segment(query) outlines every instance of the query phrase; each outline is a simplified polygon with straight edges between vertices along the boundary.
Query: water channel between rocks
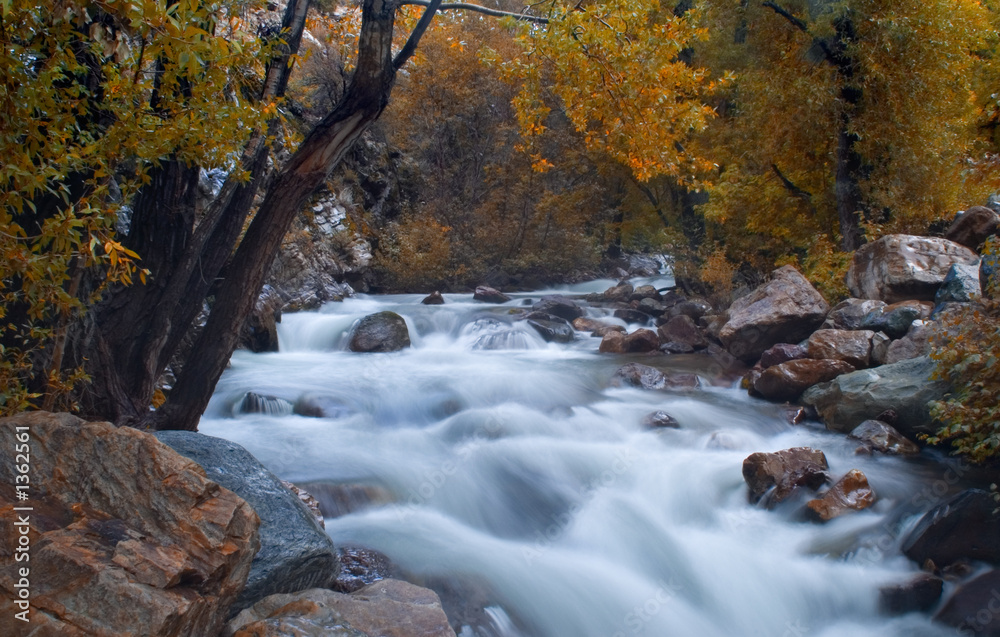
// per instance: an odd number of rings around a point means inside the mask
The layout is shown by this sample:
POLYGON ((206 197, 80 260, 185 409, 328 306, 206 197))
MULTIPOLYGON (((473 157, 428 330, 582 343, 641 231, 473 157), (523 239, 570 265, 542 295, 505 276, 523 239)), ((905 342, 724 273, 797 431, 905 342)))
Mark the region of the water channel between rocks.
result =
MULTIPOLYGON (((815 424, 789 425, 782 407, 757 400, 729 384, 690 391, 658 392, 608 386, 615 369, 632 359, 667 370, 693 371, 710 380, 716 373, 708 356, 625 357, 597 353, 599 339, 579 333, 571 344, 544 343, 526 322, 507 323, 510 310, 552 291, 518 295, 502 306, 473 302, 470 295, 445 295, 446 305, 423 306, 418 295, 352 298, 312 312, 285 315, 279 327, 279 354, 236 352, 199 427, 201 432, 240 443, 285 481, 367 485, 386 495, 382 502, 325 522, 336 544, 362 546, 382 552, 415 580, 461 582, 486 601, 478 624, 459 628, 459 637, 729 637, 940 636, 957 634, 915 614, 891 619, 878 613, 878 587, 907 580, 917 569, 897 551, 901 533, 942 496, 950 471, 934 461, 855 455, 856 444, 815 424), (874 507, 821 525, 802 519, 800 498, 769 512, 749 505, 740 468, 746 455, 796 446, 812 446, 826 452, 834 479, 856 467, 865 473, 880 499, 874 507), (397 353, 358 354, 345 351, 345 336, 358 318, 386 309, 405 317, 414 347, 397 353), (296 402, 305 398, 322 406, 328 417, 312 418, 289 414, 235 414, 248 391, 296 402), (645 416, 659 409, 673 415, 682 428, 650 431, 641 424, 645 416)), ((605 290, 613 281, 598 281, 557 291, 575 294, 605 290)), ((588 308, 587 315, 620 323, 600 308, 588 308)))

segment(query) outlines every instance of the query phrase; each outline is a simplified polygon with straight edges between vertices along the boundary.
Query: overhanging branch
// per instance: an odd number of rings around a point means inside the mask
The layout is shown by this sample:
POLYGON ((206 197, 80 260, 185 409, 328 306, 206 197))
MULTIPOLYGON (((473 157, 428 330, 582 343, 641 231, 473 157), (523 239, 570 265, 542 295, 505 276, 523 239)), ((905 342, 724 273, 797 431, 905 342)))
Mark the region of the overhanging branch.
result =
POLYGON ((416 4, 427 7, 413 31, 410 35, 405 44, 393 60, 393 67, 398 70, 402 67, 405 63, 415 52, 421 38, 429 26, 437 12, 442 7, 442 0, 431 0, 428 2, 404 2, 400 4, 416 4))
MULTIPOLYGON (((451 2, 447 3, 441 3, 438 9, 442 11, 449 10, 462 10, 475 12, 494 17, 509 17, 518 20, 541 24, 548 24, 550 19, 523 13, 517 13, 498 10, 474 4, 457 2, 451 2)), ((424 0, 403 0, 400 5, 412 5, 428 7, 432 4, 432 1, 424 0)))

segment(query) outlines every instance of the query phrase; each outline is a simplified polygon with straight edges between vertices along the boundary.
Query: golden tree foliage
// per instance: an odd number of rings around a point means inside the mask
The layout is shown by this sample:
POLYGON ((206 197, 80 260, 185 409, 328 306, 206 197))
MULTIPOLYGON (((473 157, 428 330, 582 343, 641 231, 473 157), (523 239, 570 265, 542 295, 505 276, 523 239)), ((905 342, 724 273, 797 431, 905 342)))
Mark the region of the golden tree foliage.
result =
MULTIPOLYGON (((630 168, 641 182, 658 175, 669 175, 681 181, 697 185, 700 175, 712 166, 703 158, 685 148, 692 132, 703 130, 714 113, 704 100, 716 87, 705 68, 693 67, 682 59, 683 50, 708 36, 706 30, 698 26, 698 13, 692 10, 676 15, 657 0, 609 0, 602 2, 554 3, 547 26, 523 26, 519 35, 523 54, 501 63, 507 75, 522 82, 522 90, 514 101, 522 128, 529 137, 542 132, 552 108, 561 108, 590 149, 599 149, 630 168)), ((544 167, 545 157, 536 157, 536 167, 544 167)))
POLYGON ((976 124, 982 116, 976 82, 991 61, 984 53, 992 33, 988 8, 974 0, 851 0, 812 2, 791 0, 774 2, 706 2, 705 23, 713 38, 698 49, 694 59, 718 73, 728 69, 737 75, 721 108, 724 112, 704 141, 721 167, 704 212, 737 260, 761 257, 771 262, 782 256, 799 254, 813 244, 821 251, 841 241, 836 198, 838 162, 844 162, 843 134, 861 164, 851 177, 858 182, 869 240, 888 232, 925 232, 930 223, 985 197, 997 176, 984 180, 976 124))
POLYGON ((245 83, 257 81, 262 70, 259 42, 243 33, 240 12, 252 6, 235 4, 209 5, 193 0, 169 4, 150 0, 112 0, 98 3, 74 0, 40 3, 23 0, 4 0, 0 8, 0 182, 0 336, 0 412, 9 413, 26 407, 47 384, 48 404, 81 374, 60 378, 58 360, 67 321, 85 307, 78 297, 83 270, 100 265, 108 280, 131 283, 136 270, 145 283, 140 257, 114 240, 114 224, 119 208, 147 178, 148 169, 169 158, 222 167, 260 119, 260 109, 241 95, 245 83), (34 358, 46 351, 54 359, 48 377, 28 383, 34 358))

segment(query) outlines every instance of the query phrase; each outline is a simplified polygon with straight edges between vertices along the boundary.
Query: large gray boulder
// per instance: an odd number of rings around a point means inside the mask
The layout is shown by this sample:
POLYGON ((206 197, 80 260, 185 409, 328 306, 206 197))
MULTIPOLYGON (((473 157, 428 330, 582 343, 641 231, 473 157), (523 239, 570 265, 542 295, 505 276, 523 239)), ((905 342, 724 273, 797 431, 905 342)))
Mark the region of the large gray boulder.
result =
POLYGON ((856 251, 847 275, 847 284, 853 296, 866 299, 877 299, 891 303, 911 299, 932 301, 953 264, 978 265, 979 256, 968 248, 947 239, 898 234, 893 234, 864 245, 856 251))
POLYGON ((231 609, 236 612, 267 596, 278 593, 290 593, 314 587, 328 587, 333 585, 339 573, 339 563, 334 545, 306 505, 275 476, 244 448, 233 442, 189 431, 162 431, 154 434, 160 441, 201 466, 207 477, 240 496, 255 510, 260 519, 260 549, 253 561, 245 587, 231 609))
POLYGON ((936 365, 927 355, 880 367, 844 374, 827 383, 821 383, 810 388, 802 396, 802 403, 816 408, 822 420, 830 430, 847 433, 866 420, 874 419, 887 410, 892 409, 899 415, 895 425, 903 435, 913 439, 922 433, 933 434, 937 429, 930 415, 928 403, 943 398, 949 387, 946 382, 930 380, 936 365))
POLYGON ((733 356, 747 362, 753 362, 765 351, 777 343, 794 343, 807 337, 823 322, 829 309, 828 303, 800 272, 791 266, 785 266, 774 271, 770 281, 747 295, 736 300, 730 308, 728 321, 722 327, 719 334, 721 342, 733 356))
POLYGON ((352 333, 349 349, 355 352, 391 352, 410 347, 410 338, 404 318, 389 310, 363 317, 352 333))

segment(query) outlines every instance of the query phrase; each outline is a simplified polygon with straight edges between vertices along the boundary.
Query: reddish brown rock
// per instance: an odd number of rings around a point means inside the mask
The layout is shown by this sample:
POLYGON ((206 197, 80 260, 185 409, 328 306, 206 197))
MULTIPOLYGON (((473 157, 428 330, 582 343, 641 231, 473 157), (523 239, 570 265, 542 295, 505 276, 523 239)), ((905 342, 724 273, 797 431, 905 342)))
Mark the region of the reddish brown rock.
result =
POLYGON ((708 342, 696 325, 693 319, 686 315, 679 315, 669 319, 658 327, 658 332, 661 344, 680 343, 689 346, 693 349, 703 349, 708 346, 708 342))
POLYGON ((803 359, 808 357, 808 353, 805 348, 797 344, 779 343, 762 353, 759 363, 761 370, 786 362, 793 360, 803 359))
POLYGON ((796 487, 803 486, 815 490, 827 482, 829 478, 827 473, 828 463, 822 451, 804 447, 797 447, 771 453, 759 452, 752 454, 745 459, 742 466, 743 476, 749 487, 749 499, 752 504, 764 500, 768 506, 772 506, 786 499, 796 487))
POLYGON ((920 453, 920 448, 914 443, 906 438, 888 423, 875 419, 863 422, 850 432, 848 437, 862 442, 866 449, 892 455, 914 455, 920 453))
POLYGON ((609 331, 603 335, 602 341, 599 347, 599 352, 606 353, 622 354, 627 352, 626 345, 626 336, 623 332, 615 331, 609 331))
POLYGON ((719 336, 724 346, 736 357, 747 362, 752 362, 758 359, 765 350, 778 343, 796 342, 805 338, 823 322, 829 309, 828 304, 819 292, 792 266, 785 266, 773 272, 770 281, 747 295, 736 300, 730 308, 728 321, 721 328, 719 336))
POLYGON ((991 209, 984 206, 975 206, 958 215, 952 224, 945 233, 945 238, 973 250, 978 251, 988 237, 996 233, 1000 225, 1000 217, 991 209))
POLYGON ((829 359, 845 361, 856 369, 861 369, 869 367, 872 347, 872 339, 876 333, 868 330, 841 330, 823 329, 815 332, 810 336, 807 346, 808 357, 815 359, 829 359))
POLYGON ((978 265, 980 259, 976 253, 964 246, 946 239, 897 234, 893 234, 864 245, 855 252, 847 277, 847 284, 853 296, 861 298, 882 300, 891 303, 911 299, 932 301, 937 291, 953 264, 978 265))
POLYGON ((603 300, 609 302, 628 302, 634 290, 633 285, 626 283, 624 283, 607 289, 603 294, 603 300))
POLYGON ((832 360, 799 359, 773 366, 763 371, 753 382, 753 389, 762 396, 770 400, 795 400, 808 388, 819 383, 831 380, 842 374, 854 371, 854 367, 844 361, 832 360))
POLYGON ((478 286, 474 292, 473 299, 477 301, 497 304, 504 303, 510 300, 510 297, 497 290, 494 288, 487 286, 478 286))
POLYGON ((620 325, 614 324, 609 325, 604 325, 595 329, 591 335, 603 338, 603 337, 612 332, 617 332, 623 334, 627 332, 626 328, 620 325))
POLYGON ((660 343, 657 333, 652 330, 646 329, 639 329, 625 336, 624 344, 626 352, 631 353, 644 353, 658 350, 660 343))
MULTIPOLYGON (((32 471, 30 529, 32 551, 30 563, 31 625, 40 634, 67 636, 84 635, 120 635, 177 636, 218 634, 229 608, 245 584, 258 543, 258 517, 245 501, 208 479, 201 468, 144 432, 103 423, 87 423, 69 416, 36 412, 0 420, 0 520, 14 520, 13 455, 16 426, 30 426, 32 471)), ((15 619, 15 581, 5 576, 0 577, 0 635, 20 634, 23 624, 15 619)), ((0 533, 0 573, 14 573, 14 533, 0 533)))
POLYGON ((324 589, 311 589, 293 594, 275 595, 264 599, 235 617, 226 627, 223 637, 283 637, 292 634, 302 637, 322 637, 335 634, 347 637, 363 637, 368 634, 383 637, 455 637, 436 592, 398 580, 384 579, 349 594, 344 594, 324 589))
POLYGON ((850 471, 833 485, 830 489, 819 498, 811 500, 807 503, 808 508, 815 513, 820 520, 827 521, 851 511, 863 510, 874 504, 876 497, 874 492, 871 488, 864 473, 855 469, 850 471))

